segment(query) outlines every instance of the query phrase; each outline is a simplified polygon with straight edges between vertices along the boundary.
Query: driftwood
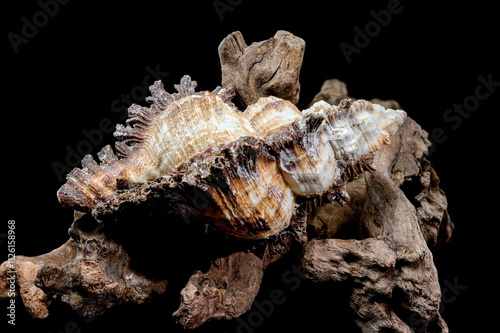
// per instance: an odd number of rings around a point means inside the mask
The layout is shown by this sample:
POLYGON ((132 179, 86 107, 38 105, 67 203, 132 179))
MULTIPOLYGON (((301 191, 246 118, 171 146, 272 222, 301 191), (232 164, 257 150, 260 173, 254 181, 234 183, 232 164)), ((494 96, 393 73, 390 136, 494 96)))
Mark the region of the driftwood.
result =
MULTIPOLYGON (((121 244, 109 237, 103 229, 103 225, 98 225, 96 221, 75 212, 76 218, 69 230, 71 238, 63 245, 47 254, 35 257, 16 256, 15 263, 15 269, 11 269, 8 262, 4 262, 0 267, 0 276, 3 284, 10 271, 17 271, 16 282, 18 286, 18 292, 30 314, 36 318, 46 318, 49 314, 48 307, 53 300, 62 300, 85 317, 94 317, 112 306, 126 302, 142 303, 153 294, 162 293, 166 290, 167 281, 149 279, 133 270, 130 265, 130 257, 121 244)), ((7 298, 6 285, 0 285, 0 298, 7 298)))
POLYGON ((72 261, 63 266, 46 263, 37 272, 34 284, 55 299, 62 299, 85 317, 93 317, 102 313, 112 306, 126 302, 142 303, 153 294, 165 292, 167 285, 167 281, 150 279, 132 269, 130 257, 123 246, 108 236, 103 229, 103 224, 99 224, 94 220, 85 216, 77 216, 69 231, 71 238, 76 244, 76 254, 72 261))
POLYGON ((214 260, 206 273, 197 270, 189 280, 186 286, 181 292, 181 303, 179 309, 174 313, 174 317, 184 328, 195 328, 207 321, 215 319, 232 319, 240 316, 250 309, 258 293, 265 270, 271 263, 279 259, 289 251, 294 243, 301 243, 306 240, 299 236, 304 236, 306 216, 302 216, 293 221, 283 237, 272 239, 263 246, 251 246, 214 260))
POLYGON ((296 105, 298 101, 300 90, 299 76, 305 48, 305 42, 301 39, 286 31, 278 31, 273 38, 247 46, 240 31, 236 31, 226 37, 219 46, 219 54, 222 72, 222 85, 234 84, 238 97, 245 106, 255 103, 261 97, 273 95, 290 101, 296 105))
MULTIPOLYGON (((260 241, 241 241, 208 229, 192 217, 164 217, 176 220, 165 225, 161 235, 171 235, 168 241, 153 234, 148 238, 148 244, 133 244, 126 242, 134 232, 134 223, 139 216, 114 216, 121 224, 106 221, 100 224, 87 215, 77 214, 69 232, 71 240, 50 253, 36 257, 16 256, 16 291, 33 317, 44 318, 49 315, 48 306, 51 302, 63 301, 87 316, 99 315, 111 307, 125 302, 142 303, 167 292, 171 281, 184 281, 179 308, 172 316, 184 328, 195 328, 210 320, 237 318, 250 309, 257 295, 267 267, 288 253, 299 254, 297 259, 306 277, 313 281, 335 283, 346 281, 351 289, 350 305, 355 322, 363 332, 389 331, 408 332, 417 329, 430 332, 447 332, 447 326, 438 312, 441 295, 437 274, 429 247, 446 242, 451 236, 453 225, 448 215, 446 198, 439 186, 439 179, 426 157, 429 145, 426 132, 408 117, 404 124, 391 139, 392 143, 375 153, 376 172, 362 174, 346 186, 350 199, 345 205, 333 204, 314 208, 311 214, 297 217, 285 232, 269 239, 260 241), (145 251, 162 253, 165 264, 180 269, 167 273, 161 270, 151 270, 143 264, 145 251), (306 235, 306 220, 309 227, 306 235)), ((298 80, 304 49, 304 41, 285 31, 279 31, 273 38, 247 47, 240 32, 231 33, 219 46, 223 84, 234 83, 238 96, 245 105, 254 103, 259 97, 273 95, 297 103, 300 87, 298 80)), ((313 101, 324 100, 334 105, 349 96, 344 82, 333 79, 325 82, 313 101)), ((8 298, 10 262, 4 262, 0 267, 0 298, 8 298)), ((399 108, 397 101, 371 100, 386 107, 399 108)), ((141 217, 141 224, 156 223, 151 217, 141 217)), ((149 229, 159 234, 158 227, 149 229)))
MULTIPOLYGON (((402 332, 410 332, 416 327, 411 327, 411 319, 418 317, 420 322, 430 331, 446 331, 446 325, 439 315, 439 308, 441 297, 437 273, 432 260, 432 255, 426 243, 425 234, 428 242, 434 242, 437 230, 424 233, 416 213, 416 208, 405 194, 400 187, 427 172, 422 165, 429 167, 422 154, 426 151, 425 137, 420 127, 409 118, 400 129, 397 137, 391 138, 392 144, 376 153, 376 161, 377 171, 370 174, 365 174, 350 184, 348 191, 352 199, 344 206, 330 207, 328 216, 322 212, 314 216, 316 227, 326 239, 313 239, 306 244, 301 262, 306 275, 315 281, 339 281, 350 280, 353 286, 350 302, 358 326, 365 332, 377 332, 387 328, 402 332), (350 232, 356 239, 337 239, 334 234, 339 233, 337 221, 345 221, 346 216, 353 218, 348 222, 355 225, 356 230, 351 226, 350 232), (409 144, 418 150, 409 149, 409 144), (318 220, 322 221, 323 226, 318 225, 318 220)), ((432 228, 437 227, 421 220, 425 227, 432 228)), ((446 215, 442 209, 441 216, 446 215)), ((426 187, 426 191, 433 191, 426 187)))
POLYGON ((5 261, 0 267, 0 299, 4 299, 9 298, 10 283, 9 277, 13 276, 10 272, 16 272, 14 276, 16 284, 15 292, 16 296, 20 296, 28 312, 35 318, 46 318, 49 314, 48 307, 52 302, 52 298, 34 285, 34 283, 37 273, 42 266, 47 265, 54 267, 61 267, 72 261, 76 255, 76 244, 74 240, 70 239, 66 243, 46 254, 34 257, 16 256, 14 261, 5 261))

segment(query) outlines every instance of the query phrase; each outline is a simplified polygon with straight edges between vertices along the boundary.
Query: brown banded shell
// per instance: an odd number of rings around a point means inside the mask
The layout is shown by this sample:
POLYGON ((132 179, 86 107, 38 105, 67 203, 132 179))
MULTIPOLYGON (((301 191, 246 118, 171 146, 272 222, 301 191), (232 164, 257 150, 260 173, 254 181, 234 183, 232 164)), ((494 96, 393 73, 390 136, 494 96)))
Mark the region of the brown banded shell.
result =
POLYGON ((230 101, 234 94, 231 86, 220 87, 211 92, 195 92, 196 82, 185 75, 176 87, 177 93, 168 94, 159 80, 150 87, 153 96, 147 99, 153 104, 148 108, 132 104, 126 126, 118 125, 115 133, 117 156, 108 145, 98 154, 100 165, 89 155, 83 159, 81 169, 76 168, 67 176, 67 182, 58 192, 58 198, 63 205, 79 211, 90 212, 101 221, 121 210, 146 205, 161 196, 163 209, 168 212, 197 214, 228 234, 248 239, 268 238, 286 228, 301 203, 319 198, 339 199, 346 180, 365 170, 372 170, 372 153, 383 145, 389 143, 389 138, 404 121, 405 111, 387 109, 363 100, 353 102, 346 100, 335 107, 321 101, 301 113, 292 103, 272 96, 262 98, 242 113, 230 101), (207 202, 202 205, 197 204, 196 197, 201 193, 207 202))

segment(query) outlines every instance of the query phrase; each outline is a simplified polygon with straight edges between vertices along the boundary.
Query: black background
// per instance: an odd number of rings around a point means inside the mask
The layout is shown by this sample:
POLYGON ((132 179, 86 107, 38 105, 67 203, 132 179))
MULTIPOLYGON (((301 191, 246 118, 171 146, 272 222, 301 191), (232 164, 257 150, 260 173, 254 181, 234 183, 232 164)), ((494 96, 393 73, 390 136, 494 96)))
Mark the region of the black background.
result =
MULTIPOLYGON (((4 191, 0 232, 6 232, 8 219, 16 219, 16 254, 32 256, 48 252, 66 241, 73 214, 59 205, 55 193, 62 184, 53 167, 54 162, 65 163, 68 146, 75 149, 85 137, 82 131, 98 128, 102 118, 109 118, 114 123, 123 123, 122 113, 112 112, 112 102, 141 85, 148 66, 169 73, 161 79, 169 92, 185 73, 197 80, 199 90, 213 90, 221 81, 217 47, 224 37, 235 30, 240 30, 248 44, 272 37, 277 30, 287 30, 307 41, 301 76, 301 95, 298 107, 303 109, 319 90, 324 80, 334 77, 346 82, 350 95, 359 98, 397 99, 406 112, 429 132, 440 128, 447 138, 437 145, 430 159, 441 180, 441 185, 448 197, 450 215, 457 228, 450 243, 433 251, 441 283, 454 281, 468 288, 443 308, 442 313, 452 332, 463 332, 472 327, 479 331, 496 326, 498 286, 496 234, 498 198, 497 161, 498 91, 494 92, 456 125, 443 119, 446 110, 475 95, 480 76, 500 81, 498 66, 498 12, 492 2, 444 2, 400 1, 401 12, 391 16, 391 22, 372 37, 369 43, 347 61, 339 46, 343 42, 355 45, 355 26, 362 30, 375 19, 370 12, 385 9, 390 1, 349 2, 220 0, 234 5, 220 17, 211 1, 105 2, 73 1, 59 6, 58 13, 39 26, 37 34, 15 52, 7 37, 10 32, 22 35, 23 16, 33 23, 33 15, 42 10, 37 1, 21 1, 2 5, 3 32, 2 149, 2 168, 4 191)), ((303 282, 295 292, 281 278, 292 262, 279 263, 266 273, 262 290, 256 300, 265 300, 274 287, 285 291, 286 300, 258 327, 252 329, 256 332, 297 329, 319 332, 340 332, 357 331, 350 317, 347 294, 341 286, 314 285, 303 282)), ((148 331, 180 331, 171 318, 178 296, 174 295, 143 306, 126 305, 114 308, 103 316, 87 322, 65 306, 58 306, 54 316, 45 320, 32 319, 17 300, 16 328, 44 332, 64 332, 67 322, 76 322, 75 332, 128 331, 135 327, 148 331)), ((196 331, 236 332, 239 322, 215 322, 206 324, 196 331)), ((106 134, 101 143, 91 149, 94 156, 106 144, 114 142, 112 135, 106 134)), ((6 323, 6 302, 2 300, 0 314, 2 326, 6 323)), ((2 238, 0 256, 5 261, 8 249, 2 238)), ((139 225, 136 237, 148 237, 139 225)))

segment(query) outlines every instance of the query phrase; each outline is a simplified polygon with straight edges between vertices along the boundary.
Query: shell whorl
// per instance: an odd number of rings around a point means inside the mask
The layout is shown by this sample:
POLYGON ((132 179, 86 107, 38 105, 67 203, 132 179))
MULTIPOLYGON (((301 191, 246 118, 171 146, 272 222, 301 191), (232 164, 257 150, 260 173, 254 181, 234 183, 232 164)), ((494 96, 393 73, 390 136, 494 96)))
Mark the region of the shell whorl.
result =
POLYGON ((67 181, 58 192, 58 199, 64 206, 104 218, 123 208, 124 201, 137 206, 153 198, 144 188, 156 182, 169 184, 161 187, 169 201, 165 205, 165 210, 175 212, 191 210, 229 234, 248 239, 266 238, 286 228, 298 207, 305 203, 319 204, 346 198, 345 182, 362 172, 373 170, 373 152, 389 142, 389 138, 402 123, 406 115, 404 111, 387 109, 363 100, 344 100, 336 107, 320 101, 301 113, 292 103, 272 96, 262 98, 243 112, 239 111, 230 100, 235 94, 232 86, 217 87, 214 91, 195 92, 196 82, 184 75, 174 94, 167 93, 159 80, 150 87, 151 96, 146 99, 151 103, 149 108, 133 104, 129 109, 125 125, 118 124, 114 134, 117 139, 115 154, 109 144, 98 153, 100 165, 88 154, 82 161, 82 168, 76 168, 68 174, 67 181), (203 192, 209 202, 200 210, 193 201, 184 198, 189 189, 203 192))

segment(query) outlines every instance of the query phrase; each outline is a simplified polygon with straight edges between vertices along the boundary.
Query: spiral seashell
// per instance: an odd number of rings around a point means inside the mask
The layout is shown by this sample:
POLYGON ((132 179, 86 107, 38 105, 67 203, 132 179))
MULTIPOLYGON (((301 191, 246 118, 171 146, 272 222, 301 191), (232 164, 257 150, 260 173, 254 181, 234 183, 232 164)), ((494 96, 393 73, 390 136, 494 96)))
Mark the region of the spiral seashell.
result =
POLYGON ((184 75, 174 94, 167 93, 159 80, 150 87, 152 96, 147 99, 152 105, 148 108, 133 104, 129 109, 126 125, 117 125, 114 135, 118 140, 115 145, 117 154, 108 144, 98 154, 100 165, 88 154, 82 161, 82 168, 76 168, 68 174, 67 181, 58 192, 59 201, 66 207, 83 212, 91 212, 97 219, 104 219, 119 210, 151 203, 160 196, 164 211, 180 213, 193 212, 228 234, 247 239, 262 239, 278 233, 288 226, 298 207, 304 203, 320 204, 346 198, 345 182, 366 170, 373 170, 373 152, 389 142, 389 136, 395 133, 406 117, 405 111, 387 109, 363 100, 343 100, 337 107, 319 101, 302 113, 290 102, 271 96, 262 98, 241 113, 230 101, 234 94, 232 86, 219 87, 212 91, 195 92, 196 82, 184 75), (201 206, 195 201, 200 192, 208 202, 201 206))

